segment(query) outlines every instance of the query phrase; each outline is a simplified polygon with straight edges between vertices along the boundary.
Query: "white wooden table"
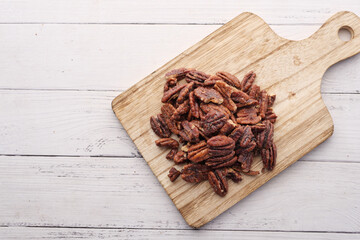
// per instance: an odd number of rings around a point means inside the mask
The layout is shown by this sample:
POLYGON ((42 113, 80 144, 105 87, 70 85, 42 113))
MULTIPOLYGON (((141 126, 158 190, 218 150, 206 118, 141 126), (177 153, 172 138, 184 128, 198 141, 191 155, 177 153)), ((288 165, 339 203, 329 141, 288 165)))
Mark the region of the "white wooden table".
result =
POLYGON ((360 0, 331 0, 323 1, 303 0, 291 4, 286 1, 189 1, 135 1, 87 0, 62 1, 36 0, 32 1, 0 0, 0 239, 212 239, 216 238, 231 239, 360 239, 360 54, 333 66, 325 73, 322 84, 322 95, 335 123, 335 131, 333 136, 291 167, 204 227, 194 231, 184 221, 146 164, 112 112, 110 105, 114 97, 241 12, 250 11, 265 19, 280 36, 296 40, 309 36, 330 16, 340 10, 351 10, 360 16, 360 0))

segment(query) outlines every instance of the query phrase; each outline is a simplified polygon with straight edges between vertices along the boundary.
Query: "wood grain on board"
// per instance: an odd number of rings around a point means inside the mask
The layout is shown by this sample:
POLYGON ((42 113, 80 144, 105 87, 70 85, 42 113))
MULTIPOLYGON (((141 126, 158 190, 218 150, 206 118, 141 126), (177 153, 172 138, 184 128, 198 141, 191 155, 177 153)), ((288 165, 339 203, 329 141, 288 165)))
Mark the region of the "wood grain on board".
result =
MULTIPOLYGON (((199 227, 205 224, 251 193, 272 178, 317 146, 331 135, 333 131, 333 123, 330 115, 321 97, 320 90, 321 79, 326 69, 337 62, 354 55, 360 51, 360 19, 355 14, 348 12, 339 12, 322 25, 318 31, 308 38, 300 41, 287 40, 276 35, 262 19, 251 13, 245 13, 241 14, 181 54, 117 97, 113 102, 113 109, 115 113, 154 173, 188 224, 194 227, 199 227), (160 111, 161 104, 162 88, 164 82, 163 77, 167 71, 182 67, 192 67, 205 72, 213 74, 218 70, 227 71, 240 77, 251 70, 257 73, 256 83, 267 90, 271 94, 276 94, 277 98, 274 109, 279 117, 275 126, 275 139, 278 149, 277 167, 273 170, 256 177, 247 177, 239 184, 229 183, 229 193, 224 197, 220 197, 215 194, 207 182, 194 185, 179 180, 171 184, 167 176, 168 170, 173 164, 165 158, 166 151, 155 146, 154 141, 157 137, 151 130, 149 123, 150 116, 160 111), (349 27, 352 33, 352 39, 346 43, 338 38, 338 30, 345 26, 349 27)), ((261 168, 261 164, 258 160, 254 165, 255 170, 261 168)))

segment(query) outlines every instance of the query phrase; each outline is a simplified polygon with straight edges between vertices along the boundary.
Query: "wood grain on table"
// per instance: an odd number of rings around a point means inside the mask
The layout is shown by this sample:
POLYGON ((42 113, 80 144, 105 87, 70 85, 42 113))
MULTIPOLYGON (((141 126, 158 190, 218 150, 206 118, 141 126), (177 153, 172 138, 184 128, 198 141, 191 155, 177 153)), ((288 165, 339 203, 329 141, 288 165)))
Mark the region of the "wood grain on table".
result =
POLYGON ((227 238, 258 239, 304 238, 319 239, 360 239, 360 147, 360 55, 356 56, 332 66, 324 75, 321 88, 323 98, 334 120, 335 130, 333 136, 298 162, 250 196, 198 231, 188 227, 113 114, 110 105, 112 99, 126 89, 243 11, 251 11, 263 18, 282 37, 298 40, 308 37, 326 20, 337 11, 348 10, 360 15, 359 1, 301 1, 287 6, 283 1, 253 1, 246 3, 213 1, 181 2, 157 1, 151 3, 147 1, 73 1, 36 1, 0 1, 0 155, 0 239, 110 238, 167 239, 207 239, 211 236, 227 238))

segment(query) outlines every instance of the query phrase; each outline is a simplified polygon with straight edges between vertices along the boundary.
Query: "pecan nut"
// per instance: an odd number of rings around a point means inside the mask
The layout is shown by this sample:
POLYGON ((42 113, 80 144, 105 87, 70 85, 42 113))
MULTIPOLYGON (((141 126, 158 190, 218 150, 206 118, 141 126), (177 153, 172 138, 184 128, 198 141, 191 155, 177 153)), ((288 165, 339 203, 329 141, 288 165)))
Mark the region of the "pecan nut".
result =
POLYGON ((217 81, 215 85, 214 84, 214 89, 219 92, 222 96, 223 97, 223 101, 222 105, 227 108, 228 108, 230 112, 234 112, 237 110, 237 106, 231 98, 230 99, 231 94, 233 91, 232 87, 221 81, 217 81))
POLYGON ((201 117, 200 116, 199 104, 196 101, 195 97, 194 92, 191 92, 189 95, 189 101, 191 113, 193 117, 197 118, 201 117))
POLYGON ((241 83, 241 90, 245 92, 249 90, 249 89, 252 85, 255 80, 256 76, 256 74, 252 71, 251 71, 247 74, 246 74, 241 83))
POLYGON ((174 69, 171 71, 165 74, 165 78, 166 80, 171 79, 175 79, 180 80, 184 78, 185 78, 186 74, 192 70, 193 69, 180 68, 178 69, 174 69))
POLYGON ((266 120, 263 122, 265 126, 265 129, 257 135, 257 140, 256 138, 257 145, 260 149, 265 148, 269 148, 273 142, 274 125, 268 120, 266 120))
POLYGON ((267 94, 266 91, 261 91, 260 94, 260 100, 259 102, 260 106, 259 110, 260 114, 259 114, 262 119, 266 118, 265 117, 266 112, 268 108, 268 101, 269 99, 267 94))
POLYGON ((176 149, 179 147, 179 142, 174 139, 170 138, 162 138, 155 141, 155 142, 157 146, 161 147, 165 147, 169 148, 176 149))
POLYGON ((204 81, 204 86, 213 86, 216 82, 217 81, 221 80, 223 79, 217 76, 210 76, 209 78, 204 81))
POLYGON ((211 76, 205 73, 200 71, 192 70, 186 74, 186 81, 189 82, 194 82, 198 85, 202 85, 203 82, 211 76))
POLYGON ((167 126, 167 125, 164 119, 161 114, 158 114, 157 117, 153 116, 150 119, 151 128, 152 128, 155 134, 162 138, 165 138, 170 137, 171 133, 167 126))
POLYGON ((238 124, 235 124, 232 120, 228 119, 221 129, 219 131, 220 134, 226 135, 230 134, 237 125, 238 124))
POLYGON ((235 76, 227 72, 218 72, 215 74, 219 77, 226 83, 237 88, 241 88, 241 84, 238 78, 235 76))
POLYGON ((254 84, 254 86, 253 84, 249 90, 249 94, 248 94, 250 98, 255 99, 253 100, 258 100, 260 95, 260 87, 258 85, 254 84))
POLYGON ((265 114, 265 118, 263 119, 268 120, 272 123, 275 123, 277 118, 277 115, 274 113, 272 108, 268 108, 265 114))
POLYGON ((241 181, 242 179, 242 174, 241 176, 240 172, 237 171, 232 168, 228 168, 227 171, 226 177, 230 179, 234 182, 237 183, 241 181))
POLYGON ((244 150, 244 151, 248 152, 253 151, 256 146, 256 143, 255 138, 251 130, 250 126, 246 126, 242 135, 239 140, 239 144, 244 150))
POLYGON ((199 142, 199 131, 197 127, 192 123, 188 121, 183 121, 182 124, 183 130, 180 131, 179 134, 181 137, 181 138, 187 142, 195 143, 199 142))
POLYGON ((175 121, 172 120, 172 117, 174 113, 176 110, 172 104, 166 103, 161 108, 162 115, 164 119, 169 130, 173 133, 177 135, 179 134, 179 130, 175 121))
POLYGON ((189 165, 185 165, 181 173, 181 177, 186 181, 192 183, 196 183, 207 180, 209 169, 206 165, 196 164, 187 164, 189 165))
POLYGON ((261 157, 265 168, 271 171, 274 167, 276 163, 277 151, 276 145, 273 142, 270 147, 266 149, 265 148, 261 150, 261 157))
POLYGON ((227 119, 224 113, 219 111, 213 110, 211 110, 205 115, 204 120, 200 122, 202 129, 204 129, 204 133, 206 136, 210 136, 214 134, 222 128, 227 121, 227 119))
POLYGON ((206 103, 212 102, 216 104, 221 104, 224 100, 220 93, 214 89, 211 88, 199 87, 194 90, 194 92, 195 96, 203 102, 206 103))
POLYGON ((247 107, 249 108, 244 108, 240 109, 237 113, 237 120, 236 118, 237 123, 242 124, 256 124, 260 122, 261 121, 261 117, 257 115, 257 110, 254 108, 256 107, 247 107))
POLYGON ((253 161, 253 153, 251 152, 244 152, 244 151, 240 153, 238 160, 241 164, 241 168, 243 172, 249 172, 253 161))
POLYGON ((187 100, 185 101, 177 107, 172 117, 172 118, 176 120, 180 120, 181 116, 189 112, 190 109, 189 100, 187 100))
POLYGON ((208 180, 210 184, 214 190, 214 192, 220 196, 224 196, 227 194, 228 190, 228 185, 226 177, 226 171, 224 170, 216 170, 214 171, 210 171, 208 174, 208 180))
POLYGON ((165 103, 177 97, 179 93, 186 85, 178 85, 170 89, 165 92, 164 93, 164 94, 161 100, 164 104, 165 103))
POLYGON ((179 164, 184 163, 187 159, 187 154, 185 153, 186 152, 180 151, 176 153, 173 159, 175 163, 175 164, 179 164))
POLYGON ((174 160, 174 158, 178 151, 178 149, 171 149, 167 155, 166 154, 166 159, 170 160, 174 160))
POLYGON ((209 158, 208 150, 207 145, 205 141, 202 141, 197 144, 193 145, 188 148, 188 159, 193 162, 196 163, 202 162, 203 161, 209 158))
POLYGON ((244 92, 239 90, 240 91, 233 91, 231 94, 231 98, 235 104, 238 108, 244 107, 257 105, 258 103, 258 101, 254 99, 252 99, 249 95, 244 92))
POLYGON ((168 177, 169 177, 171 182, 174 182, 180 175, 181 174, 180 171, 179 172, 176 168, 172 167, 169 171, 168 177))
POLYGON ((188 98, 189 94, 192 89, 194 85, 194 82, 191 82, 189 83, 180 91, 177 99, 177 103, 181 104, 182 103, 188 98))

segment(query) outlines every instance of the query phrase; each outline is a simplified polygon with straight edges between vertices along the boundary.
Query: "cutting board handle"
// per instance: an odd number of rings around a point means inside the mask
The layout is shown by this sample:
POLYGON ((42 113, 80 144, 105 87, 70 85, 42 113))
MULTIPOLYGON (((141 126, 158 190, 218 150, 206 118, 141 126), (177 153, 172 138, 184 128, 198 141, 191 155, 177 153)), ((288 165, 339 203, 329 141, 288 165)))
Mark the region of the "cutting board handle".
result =
POLYGON ((329 67, 334 64, 338 62, 354 55, 360 52, 360 18, 355 14, 351 12, 347 11, 343 11, 337 13, 327 20, 320 28, 320 29, 307 39, 303 40, 304 42, 309 41, 311 46, 308 48, 315 52, 311 54, 318 54, 319 58, 323 57, 322 63, 325 68, 324 71, 329 67), (351 34, 351 38, 349 41, 345 41, 341 40, 338 33, 341 28, 348 30, 351 34))

